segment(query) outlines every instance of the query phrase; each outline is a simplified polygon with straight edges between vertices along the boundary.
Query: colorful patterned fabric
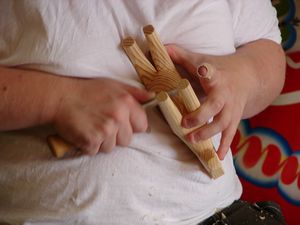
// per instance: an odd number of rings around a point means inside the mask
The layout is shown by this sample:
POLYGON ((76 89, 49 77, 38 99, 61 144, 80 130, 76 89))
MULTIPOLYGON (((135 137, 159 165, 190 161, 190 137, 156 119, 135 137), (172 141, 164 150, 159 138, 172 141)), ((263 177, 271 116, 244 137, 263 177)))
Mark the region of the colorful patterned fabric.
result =
POLYGON ((295 225, 300 224, 299 220, 300 204, 300 101, 300 39, 296 37, 300 30, 300 26, 296 26, 300 23, 300 1, 292 0, 275 0, 271 2, 277 9, 283 40, 282 44, 286 52, 287 59, 286 82, 283 90, 280 96, 263 112, 252 118, 241 122, 232 145, 236 169, 244 187, 242 199, 250 201, 272 200, 280 204, 288 225, 295 225))

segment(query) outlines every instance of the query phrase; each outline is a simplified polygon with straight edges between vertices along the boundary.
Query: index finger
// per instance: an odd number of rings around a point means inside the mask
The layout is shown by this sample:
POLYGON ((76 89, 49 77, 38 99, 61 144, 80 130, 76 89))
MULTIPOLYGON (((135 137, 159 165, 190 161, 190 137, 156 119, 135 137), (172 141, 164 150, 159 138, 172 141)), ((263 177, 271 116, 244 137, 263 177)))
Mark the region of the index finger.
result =
POLYGON ((210 118, 214 117, 216 115, 221 111, 225 104, 225 102, 222 98, 224 97, 212 93, 212 94, 207 97, 207 98, 199 108, 195 111, 184 116, 182 122, 182 126, 186 128, 189 128, 197 126, 201 126, 208 122, 210 118))

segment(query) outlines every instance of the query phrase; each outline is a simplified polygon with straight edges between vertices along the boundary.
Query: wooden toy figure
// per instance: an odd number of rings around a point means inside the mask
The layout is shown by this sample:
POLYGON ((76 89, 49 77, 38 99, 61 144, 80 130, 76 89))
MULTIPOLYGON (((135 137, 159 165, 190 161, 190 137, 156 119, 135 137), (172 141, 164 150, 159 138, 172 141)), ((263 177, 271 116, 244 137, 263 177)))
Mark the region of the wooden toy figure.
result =
POLYGON ((130 37, 126 38, 122 41, 122 46, 135 68, 142 82, 147 90, 152 91, 156 93, 160 108, 171 129, 194 153, 199 159, 210 176, 215 179, 223 175, 224 173, 221 163, 216 153, 213 145, 210 139, 196 143, 191 143, 185 140, 185 135, 193 130, 184 128, 181 125, 182 116, 196 110, 200 107, 200 103, 188 80, 181 78, 167 52, 165 48, 159 39, 152 25, 146 25, 143 29, 149 48, 154 65, 148 60, 136 43, 134 39, 130 37), (178 90, 178 94, 171 97, 167 93, 173 90, 178 90))

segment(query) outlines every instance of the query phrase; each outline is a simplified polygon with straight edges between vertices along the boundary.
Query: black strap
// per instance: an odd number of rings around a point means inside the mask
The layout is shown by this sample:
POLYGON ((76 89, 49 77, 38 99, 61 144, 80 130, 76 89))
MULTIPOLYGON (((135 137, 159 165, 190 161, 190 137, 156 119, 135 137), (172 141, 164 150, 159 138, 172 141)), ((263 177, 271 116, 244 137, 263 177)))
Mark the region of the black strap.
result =
POLYGON ((260 202, 252 204, 241 200, 237 200, 232 204, 228 207, 215 214, 204 221, 198 224, 199 225, 259 225, 285 225, 284 219, 279 206, 276 203, 268 201, 269 202, 260 202))

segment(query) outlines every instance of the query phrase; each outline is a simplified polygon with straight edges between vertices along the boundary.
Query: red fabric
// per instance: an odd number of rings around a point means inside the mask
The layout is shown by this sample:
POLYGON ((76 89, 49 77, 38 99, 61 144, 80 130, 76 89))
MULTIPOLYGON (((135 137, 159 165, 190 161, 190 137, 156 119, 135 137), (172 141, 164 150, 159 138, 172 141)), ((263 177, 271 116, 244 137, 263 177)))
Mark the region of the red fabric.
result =
POLYGON ((288 63, 286 82, 281 97, 281 104, 273 105, 249 120, 242 121, 238 131, 232 144, 232 150, 234 155, 235 165, 244 189, 242 198, 248 201, 254 201, 271 200, 275 201, 281 205, 286 220, 288 225, 296 225, 300 224, 299 214, 300 212, 300 91, 300 62, 300 52, 287 55, 294 63, 288 63), (292 100, 292 103, 287 103, 292 100))

